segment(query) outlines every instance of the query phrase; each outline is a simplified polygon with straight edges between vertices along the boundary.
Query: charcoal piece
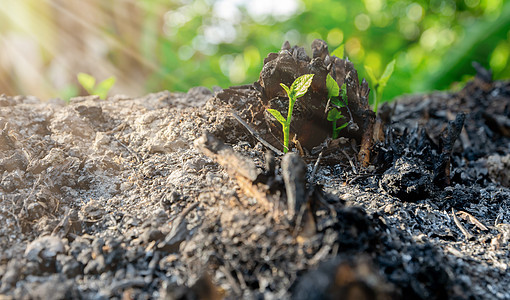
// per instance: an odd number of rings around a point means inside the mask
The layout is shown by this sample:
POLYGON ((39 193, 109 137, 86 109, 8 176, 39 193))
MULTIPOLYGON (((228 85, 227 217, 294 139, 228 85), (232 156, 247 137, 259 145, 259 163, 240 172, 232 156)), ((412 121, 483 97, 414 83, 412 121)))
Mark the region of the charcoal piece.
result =
POLYGON ((189 300, 193 299, 204 300, 216 300, 223 299, 217 288, 212 281, 208 274, 203 274, 193 285, 189 287, 183 286, 179 286, 174 283, 171 283, 167 281, 164 281, 160 289, 160 299, 167 300, 189 300))
POLYGON ((485 69, 481 64, 475 61, 476 62, 472 62, 472 66, 474 67, 477 72, 476 77, 480 79, 484 82, 487 83, 491 83, 492 81, 492 71, 490 70, 485 69))
POLYGON ((446 186, 450 185, 451 181, 450 175, 451 169, 451 157, 455 141, 457 140, 462 130, 464 124, 465 118, 465 113, 459 113, 454 121, 450 121, 445 129, 441 133, 440 138, 440 142, 439 146, 441 150, 439 161, 435 164, 434 169, 434 182, 440 186, 446 186))
POLYGON ((401 157, 395 162, 393 166, 385 172, 381 182, 382 188, 392 195, 404 201, 414 201, 426 198, 432 191, 432 175, 430 171, 428 171, 420 160, 415 158, 401 157))
POLYGON ((27 247, 25 251, 25 257, 30 261, 37 262, 40 266, 43 271, 47 271, 54 272, 56 269, 55 262, 58 254, 64 253, 65 249, 64 244, 61 239, 55 236, 43 236, 31 242, 27 247))
POLYGON ((317 39, 313 41, 311 46, 312 50, 312 56, 315 60, 315 58, 319 58, 323 60, 327 59, 326 58, 329 54, 327 43, 325 41, 318 39, 317 39))
POLYGON ((281 49, 281 50, 285 50, 290 51, 291 47, 291 43, 290 45, 289 41, 285 41, 282 46, 281 49))
POLYGON ((163 251, 170 252, 177 252, 179 248, 181 243, 187 238, 189 234, 189 230, 187 228, 188 223, 185 218, 188 214, 198 206, 198 202, 196 202, 185 209, 181 213, 173 222, 171 230, 166 236, 165 239, 156 246, 163 251))
POLYGON ((168 234, 166 236, 164 240, 158 243, 158 248, 159 250, 171 253, 178 252, 181 243, 188 237, 189 233, 187 229, 187 223, 184 219, 180 224, 176 224, 175 230, 173 230, 168 234))
POLYGON ((70 234, 68 233, 77 234, 81 233, 82 229, 82 224, 79 219, 78 212, 72 209, 67 210, 63 219, 57 225, 52 231, 52 235, 64 237, 70 234))
POLYGON ((284 180, 287 195, 288 213, 288 218, 293 219, 296 213, 300 211, 301 206, 306 202, 306 165, 300 156, 295 153, 287 153, 282 160, 282 176, 284 180))
POLYGON ((275 158, 272 152, 268 150, 265 153, 265 166, 267 174, 272 175, 274 175, 275 174, 276 166, 275 158))
POLYGON ((74 258, 75 257, 65 255, 60 253, 57 257, 56 265, 57 269, 57 273, 58 272, 64 275, 68 278, 72 278, 79 275, 83 274, 83 265, 74 258))
POLYGON ((24 265, 22 261, 17 259, 12 259, 8 261, 6 269, 3 274, 1 278, 0 293, 3 293, 10 289, 11 287, 15 285, 19 278, 22 274, 21 273, 23 265, 24 265))
POLYGON ((510 113, 508 116, 502 115, 495 115, 489 114, 484 112, 483 115, 484 118, 488 127, 493 131, 507 137, 510 137, 510 113))
POLYGON ((38 300, 49 299, 82 299, 80 292, 80 290, 74 282, 73 284, 73 280, 64 280, 64 278, 58 277, 52 277, 49 281, 39 284, 34 288, 29 290, 29 294, 27 298, 38 300))
POLYGON ((165 236, 159 229, 155 228, 147 228, 141 235, 140 237, 145 244, 146 244, 153 241, 158 241, 164 238, 165 236))
POLYGON ((89 261, 83 270, 84 274, 102 274, 107 268, 104 255, 100 254, 95 257, 95 259, 89 261))
POLYGON ((179 202, 182 198, 181 194, 180 193, 176 191, 172 191, 172 192, 166 194, 161 198, 160 203, 161 208, 165 210, 165 211, 169 211, 170 210, 172 205, 179 202))
POLYGON ((336 258, 322 263, 317 270, 311 271, 302 276, 292 294, 294 299, 346 299, 350 300, 359 299, 367 299, 379 300, 394 299, 397 295, 396 291, 393 285, 387 282, 373 265, 371 259, 366 256, 361 255, 356 257, 342 258, 336 258))
POLYGON ((499 183, 503 186, 510 187, 510 154, 504 156, 496 155, 492 155, 488 157, 486 162, 489 175, 492 180, 499 183))
POLYGON ((234 151, 231 147, 224 144, 213 136, 207 133, 195 140, 194 144, 201 152, 215 160, 227 170, 232 177, 236 178, 242 193, 257 200, 259 204, 266 207, 266 209, 272 210, 275 200, 274 196, 267 193, 272 184, 277 183, 273 180, 269 180, 269 186, 264 183, 267 180, 275 177, 264 173, 256 167, 254 162, 248 158, 234 151))

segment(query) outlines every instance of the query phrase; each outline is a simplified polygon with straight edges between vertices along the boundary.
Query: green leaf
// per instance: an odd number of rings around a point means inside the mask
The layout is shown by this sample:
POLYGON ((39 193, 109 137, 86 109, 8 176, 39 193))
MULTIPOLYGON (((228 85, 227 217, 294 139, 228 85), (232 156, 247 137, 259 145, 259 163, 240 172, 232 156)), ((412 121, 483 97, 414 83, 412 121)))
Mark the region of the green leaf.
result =
POLYGON ((84 73, 78 73, 77 78, 79 82, 88 93, 89 91, 89 94, 94 94, 93 91, 95 85, 95 81, 96 81, 94 77, 88 74, 84 73))
POLYGON ((327 119, 329 121, 336 121, 340 119, 345 118, 342 113, 335 108, 333 108, 328 112, 327 119))
POLYGON ((344 128, 348 126, 349 124, 349 122, 345 122, 345 123, 339 126, 336 130, 339 131, 344 128))
POLYGON ((337 83, 332 77, 328 72, 328 74, 326 80, 326 85, 328 92, 328 98, 335 97, 337 97, 339 94, 339 87, 337 83))
POLYGON ((392 74, 393 73, 396 61, 395 59, 388 63, 384 71, 379 80, 379 84, 382 86, 386 86, 387 81, 388 81, 392 74))
POLYGON ((376 86, 378 84, 378 80, 377 80, 371 67, 367 66, 365 66, 365 70, 368 76, 370 81, 371 81, 372 86, 376 86))
POLYGON ((299 77, 295 80, 291 86, 290 91, 294 94, 296 99, 305 95, 312 82, 314 74, 306 74, 299 77))
POLYGON ((97 95, 102 99, 106 99, 108 93, 111 88, 114 84, 116 80, 116 78, 112 76, 106 79, 100 83, 98 85, 93 92, 97 95))
POLYGON ((286 84, 281 83, 280 84, 282 87, 286 92, 289 98, 291 98, 291 92, 289 88, 285 85, 286 84))
POLYGON ((286 124, 286 119, 282 116, 280 112, 274 109, 267 109, 267 111, 273 115, 281 124, 285 126, 286 124))
POLYGON ((328 112, 327 119, 329 121, 336 121, 335 116, 336 116, 336 112, 334 111, 338 111, 334 108, 328 112))
POLYGON ((344 107, 346 106, 345 103, 338 98, 337 97, 333 97, 332 99, 331 97, 331 103, 335 105, 336 106, 340 107, 344 107))
POLYGON ((343 99, 344 103, 342 103, 342 107, 344 107, 347 103, 348 104, 347 88, 346 83, 343 83, 341 88, 342 94, 342 101, 343 99), (345 105, 344 104, 345 102, 345 105))
POLYGON ((344 57, 344 44, 341 45, 332 52, 331 55, 333 55, 339 58, 343 59, 344 57))

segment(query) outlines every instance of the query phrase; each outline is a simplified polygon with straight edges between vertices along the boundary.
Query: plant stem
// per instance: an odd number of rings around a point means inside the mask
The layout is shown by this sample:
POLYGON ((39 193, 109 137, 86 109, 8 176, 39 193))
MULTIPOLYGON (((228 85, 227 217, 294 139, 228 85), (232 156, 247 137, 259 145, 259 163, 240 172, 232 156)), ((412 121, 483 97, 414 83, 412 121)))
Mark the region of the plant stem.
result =
POLYGON ((284 153, 287 153, 289 149, 289 145, 290 127, 291 121, 294 105, 297 99, 294 99, 290 98, 289 101, 288 115, 287 116, 286 123, 283 127, 284 135, 284 153))
POLYGON ((286 153, 288 152, 289 148, 289 142, 290 130, 290 126, 286 124, 284 126, 283 124, 284 141, 284 147, 283 152, 286 153))
POLYGON ((332 125, 333 133, 332 139, 336 139, 338 134, 338 133, 336 129, 336 124, 337 120, 333 120, 335 121, 332 121, 332 125))
POLYGON ((375 90, 374 88, 374 111, 377 115, 378 104, 377 91, 377 86, 375 90))

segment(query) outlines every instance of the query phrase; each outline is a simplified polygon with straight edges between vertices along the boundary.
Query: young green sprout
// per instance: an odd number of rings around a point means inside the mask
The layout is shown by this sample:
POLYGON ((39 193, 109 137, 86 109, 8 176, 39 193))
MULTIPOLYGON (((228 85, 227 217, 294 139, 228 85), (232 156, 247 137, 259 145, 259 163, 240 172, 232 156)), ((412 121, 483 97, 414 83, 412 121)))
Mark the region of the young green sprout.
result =
POLYGON ((332 122, 332 130, 333 128, 332 138, 334 139, 338 138, 339 132, 344 128, 349 125, 349 122, 346 122, 338 127, 337 126, 337 121, 346 117, 341 113, 340 108, 347 107, 348 102, 347 101, 346 84, 344 83, 341 88, 342 94, 339 99, 340 89, 336 81, 328 73, 326 81, 326 86, 328 90, 328 98, 333 107, 327 114, 327 120, 332 122))
POLYGON ((92 76, 88 74, 84 73, 80 73, 76 76, 79 82, 87 92, 91 95, 97 95, 103 100, 106 98, 109 91, 115 82, 116 78, 112 76, 104 80, 96 85, 96 79, 92 76))
POLYGON ((282 128, 284 137, 284 147, 283 152, 287 153, 289 149, 289 143, 290 127, 293 109, 294 105, 298 98, 305 95, 312 82, 314 74, 307 74, 299 77, 293 82, 290 88, 285 85, 286 84, 280 83, 280 84, 287 94, 289 99, 289 105, 288 110, 287 119, 284 118, 280 112, 274 109, 267 109, 269 113, 275 117, 278 122, 282 124, 282 128))
POLYGON ((382 94, 386 85, 394 70, 395 63, 395 59, 388 63, 382 75, 377 79, 374 74, 373 70, 369 67, 365 65, 365 69, 371 81, 372 85, 374 89, 373 91, 374 97, 374 112, 377 113, 379 101, 382 97, 382 94))

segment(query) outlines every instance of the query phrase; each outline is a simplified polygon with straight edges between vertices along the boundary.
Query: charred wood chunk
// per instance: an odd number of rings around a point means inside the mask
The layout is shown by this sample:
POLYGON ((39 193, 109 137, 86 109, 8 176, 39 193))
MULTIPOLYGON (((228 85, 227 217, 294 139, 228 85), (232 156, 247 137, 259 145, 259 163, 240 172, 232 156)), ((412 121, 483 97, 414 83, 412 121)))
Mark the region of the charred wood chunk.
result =
POLYGON ((293 299, 345 299, 349 300, 354 299, 395 299, 397 295, 397 290, 394 285, 388 282, 382 277, 371 259, 365 255, 359 255, 352 257, 338 257, 327 261, 320 264, 317 270, 310 271, 302 276, 299 280, 293 293, 293 299))
POLYGON ((282 176, 284 180, 287 197, 288 211, 288 215, 289 219, 293 219, 302 206, 306 201, 306 165, 300 156, 295 153, 287 153, 282 160, 282 176))
MULTIPOLYGON (((279 53, 270 53, 264 61, 264 65, 256 85, 261 93, 261 102, 264 107, 278 110, 283 115, 287 115, 288 105, 287 95, 280 85, 280 83, 290 86, 296 78, 305 74, 315 74, 309 91, 297 101, 294 108, 291 126, 291 136, 296 135, 300 145, 309 150, 323 142, 331 133, 331 123, 326 119, 327 113, 328 93, 326 85, 326 80, 328 73, 334 78, 340 87, 345 83, 347 88, 347 108, 343 108, 342 113, 351 124, 348 128, 340 133, 341 136, 355 139, 359 145, 361 150, 358 156, 365 166, 370 162, 370 153, 373 143, 373 131, 375 120, 375 116, 368 103, 368 96, 369 92, 368 83, 363 79, 360 84, 357 72, 352 62, 330 55, 328 51, 326 42, 316 39, 312 44, 313 59, 307 56, 303 48, 295 46, 291 47, 288 41, 284 43, 279 53)), ((282 139, 281 125, 266 113, 266 121, 270 129, 278 138, 282 139)))
POLYGON ((453 148, 455 142, 458 138, 462 130, 464 124, 465 118, 465 113, 459 113, 454 121, 450 121, 444 130, 440 133, 440 150, 441 152, 439 160, 435 165, 434 170, 435 171, 434 182, 440 186, 446 186, 450 185, 451 159, 453 148))
POLYGON ((415 158, 401 157, 395 162, 394 166, 385 172, 381 181, 381 185, 387 192, 403 201, 415 201, 423 199, 429 196, 432 191, 432 174, 425 167, 421 160, 415 158))
POLYGON ((235 152, 231 147, 226 145, 222 142, 210 134, 204 132, 204 135, 195 141, 195 146, 206 155, 216 160, 221 165, 227 169, 231 174, 240 175, 252 181, 256 181, 259 176, 262 172, 255 166, 254 162, 235 152))
POLYGON ((477 73, 475 77, 481 80, 485 83, 492 83, 492 71, 490 70, 485 69, 480 63, 476 62, 472 62, 473 69, 474 67, 477 73))
POLYGON ((312 42, 312 53, 314 59, 317 58, 321 58, 319 59, 325 60, 328 55, 329 57, 329 53, 327 44, 325 41, 318 39, 317 39, 312 42))

